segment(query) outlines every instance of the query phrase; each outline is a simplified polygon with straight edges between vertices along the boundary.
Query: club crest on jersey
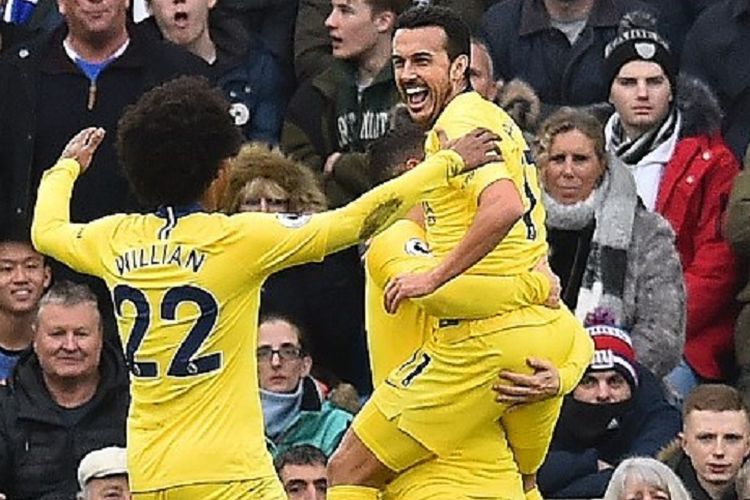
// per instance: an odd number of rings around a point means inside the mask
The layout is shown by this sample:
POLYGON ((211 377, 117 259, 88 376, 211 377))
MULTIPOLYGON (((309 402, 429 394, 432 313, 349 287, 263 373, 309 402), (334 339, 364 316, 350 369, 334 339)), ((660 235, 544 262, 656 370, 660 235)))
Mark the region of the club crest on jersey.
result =
POLYGON ((282 226, 293 229, 301 227, 308 223, 311 219, 312 215, 310 214, 301 214, 283 213, 279 213, 275 215, 277 219, 282 226))
POLYGON ((432 255, 426 242, 418 238, 412 238, 406 242, 405 247, 405 252, 410 255, 417 256, 427 256, 432 255))

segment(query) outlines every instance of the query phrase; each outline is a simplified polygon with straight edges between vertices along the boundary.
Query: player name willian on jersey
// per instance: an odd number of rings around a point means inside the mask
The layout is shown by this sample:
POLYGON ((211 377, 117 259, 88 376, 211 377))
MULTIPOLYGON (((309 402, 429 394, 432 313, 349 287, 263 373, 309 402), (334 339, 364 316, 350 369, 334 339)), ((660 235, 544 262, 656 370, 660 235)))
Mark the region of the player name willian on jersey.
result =
POLYGON ((131 249, 115 257, 115 265, 120 276, 130 272, 146 267, 164 265, 172 265, 186 269, 195 273, 199 272, 206 261, 207 255, 194 249, 186 248, 181 245, 159 244, 154 244, 143 248, 131 249))

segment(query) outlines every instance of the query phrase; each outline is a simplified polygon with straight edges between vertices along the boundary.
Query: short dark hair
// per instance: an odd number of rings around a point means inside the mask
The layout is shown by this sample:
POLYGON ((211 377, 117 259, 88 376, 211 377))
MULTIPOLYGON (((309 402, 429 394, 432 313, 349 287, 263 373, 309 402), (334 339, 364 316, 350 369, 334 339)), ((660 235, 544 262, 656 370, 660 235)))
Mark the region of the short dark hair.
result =
POLYGON ((732 411, 741 411, 745 412, 746 418, 750 419, 750 411, 741 394, 738 390, 730 386, 723 384, 701 384, 696 387, 689 393, 684 402, 682 410, 684 422, 692 411, 711 411, 715 412, 732 411))
POLYGON ((386 11, 390 11, 398 15, 406 9, 410 4, 412 0, 364 0, 369 6, 373 13, 378 13, 386 11))
POLYGON ((287 465, 319 465, 326 466, 327 462, 327 457, 321 450, 316 447, 311 445, 304 444, 291 447, 277 456, 274 461, 274 464, 277 475, 287 465))
POLYGON ((446 51, 451 62, 459 56, 464 55, 470 59, 471 49, 470 42, 471 38, 469 26, 449 8, 434 6, 417 6, 409 9, 400 15, 396 23, 395 30, 404 29, 414 29, 434 26, 442 28, 446 36, 446 51))
POLYGON ((308 336, 305 330, 300 325, 300 324, 287 315, 275 312, 261 313, 258 324, 259 326, 265 323, 274 322, 284 322, 290 325, 297 335, 299 345, 303 355, 309 355, 310 351, 310 345, 308 336))
POLYGON ((402 105, 394 109, 391 128, 382 136, 370 144, 368 151, 368 163, 372 184, 376 185, 385 182, 398 174, 396 168, 410 159, 414 158, 421 161, 424 157, 425 129, 419 125, 413 122, 402 105))
POLYGON ((242 143, 242 136, 229 113, 230 105, 219 92, 204 77, 184 76, 175 79, 154 88, 143 94, 137 102, 127 108, 118 123, 117 148, 120 160, 132 188, 139 200, 145 205, 152 208, 162 205, 184 205, 197 201, 216 177, 221 162, 236 155, 242 143))

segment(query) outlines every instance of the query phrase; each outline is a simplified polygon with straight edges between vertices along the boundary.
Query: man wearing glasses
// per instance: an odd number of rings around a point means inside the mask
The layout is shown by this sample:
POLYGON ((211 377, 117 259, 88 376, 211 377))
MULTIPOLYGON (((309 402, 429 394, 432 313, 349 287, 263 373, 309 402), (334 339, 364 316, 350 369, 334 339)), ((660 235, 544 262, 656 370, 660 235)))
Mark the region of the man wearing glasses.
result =
POLYGON ((317 447, 328 457, 338 445, 353 417, 346 411, 325 400, 315 380, 309 376, 312 365, 312 359, 307 350, 303 331, 288 318, 270 315, 261 319, 258 331, 257 365, 266 439, 271 454, 276 456, 292 446, 307 444, 317 447))

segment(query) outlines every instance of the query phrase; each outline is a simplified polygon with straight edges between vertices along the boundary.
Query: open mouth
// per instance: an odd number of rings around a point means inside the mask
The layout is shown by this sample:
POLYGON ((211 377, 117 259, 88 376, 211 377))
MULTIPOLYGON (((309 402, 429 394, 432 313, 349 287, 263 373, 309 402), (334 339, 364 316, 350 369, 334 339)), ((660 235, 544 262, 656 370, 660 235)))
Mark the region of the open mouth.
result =
POLYGON ((11 296, 18 300, 23 300, 27 299, 31 297, 32 291, 29 289, 16 289, 18 290, 11 291, 11 296))
POLYGON ((426 101, 428 97, 429 93, 428 89, 425 87, 410 87, 405 89, 406 96, 408 105, 413 108, 421 107, 426 101))
POLYGON ((187 27, 188 23, 188 14, 185 12, 175 12, 174 17, 175 25, 180 28, 184 28, 187 27))

